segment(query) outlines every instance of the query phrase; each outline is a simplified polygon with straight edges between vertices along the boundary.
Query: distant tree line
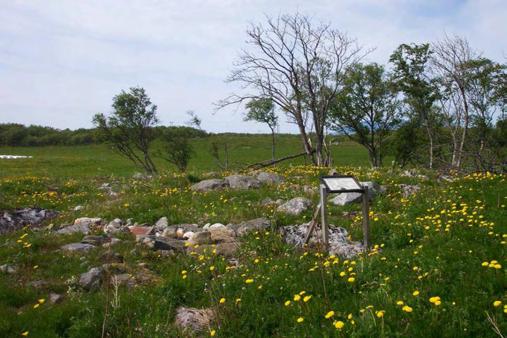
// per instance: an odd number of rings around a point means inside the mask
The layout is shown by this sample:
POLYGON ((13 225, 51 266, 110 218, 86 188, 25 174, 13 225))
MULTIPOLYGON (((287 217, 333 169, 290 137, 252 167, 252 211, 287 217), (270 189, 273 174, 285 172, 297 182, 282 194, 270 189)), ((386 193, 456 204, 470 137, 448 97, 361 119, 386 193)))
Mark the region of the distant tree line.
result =
MULTIPOLYGON (((107 140, 94 128, 87 129, 83 128, 74 130, 64 129, 63 130, 49 127, 32 125, 28 126, 12 123, 0 124, 0 146, 40 146, 63 145, 70 146, 96 144, 104 143, 107 140)), ((187 126, 155 126, 153 129, 154 138, 161 138, 163 134, 170 130, 170 131, 184 134, 191 138, 203 137, 207 135, 205 131, 195 128, 187 126)))
POLYGON ((327 166, 331 163, 329 135, 334 134, 344 135, 366 147, 372 167, 382 166, 386 155, 394 155, 396 165, 421 165, 431 168, 462 170, 481 170, 506 169, 507 157, 506 143, 507 139, 507 65, 493 61, 474 50, 464 38, 457 36, 445 36, 436 42, 417 44, 401 44, 392 54, 387 65, 362 62, 369 51, 357 45, 356 41, 327 23, 317 23, 307 16, 296 14, 268 18, 265 23, 251 25, 247 32, 247 47, 241 52, 227 81, 240 83, 240 91, 218 102, 219 109, 232 104, 245 104, 248 119, 266 123, 265 117, 268 112, 271 121, 276 121, 277 114, 283 114, 298 128, 304 151, 315 165, 327 166))

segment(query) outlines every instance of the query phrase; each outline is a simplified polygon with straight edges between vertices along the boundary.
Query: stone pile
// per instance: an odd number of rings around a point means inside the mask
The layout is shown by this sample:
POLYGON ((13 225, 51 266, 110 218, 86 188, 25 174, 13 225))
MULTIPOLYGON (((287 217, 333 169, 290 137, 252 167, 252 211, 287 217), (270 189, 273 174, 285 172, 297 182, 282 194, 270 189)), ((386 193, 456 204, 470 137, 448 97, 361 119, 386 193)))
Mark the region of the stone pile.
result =
POLYGON ((191 190, 201 192, 205 192, 224 189, 226 188, 237 189, 249 189, 258 188, 265 184, 278 184, 283 182, 283 177, 277 174, 268 172, 259 172, 256 176, 242 175, 233 175, 220 179, 214 178, 201 181, 191 186, 191 190))
POLYGON ((2 234, 21 229, 23 227, 28 225, 32 226, 36 226, 40 225, 44 221, 55 217, 59 214, 55 211, 38 208, 26 208, 22 209, 17 209, 12 211, 8 211, 0 212, 0 234, 2 234))

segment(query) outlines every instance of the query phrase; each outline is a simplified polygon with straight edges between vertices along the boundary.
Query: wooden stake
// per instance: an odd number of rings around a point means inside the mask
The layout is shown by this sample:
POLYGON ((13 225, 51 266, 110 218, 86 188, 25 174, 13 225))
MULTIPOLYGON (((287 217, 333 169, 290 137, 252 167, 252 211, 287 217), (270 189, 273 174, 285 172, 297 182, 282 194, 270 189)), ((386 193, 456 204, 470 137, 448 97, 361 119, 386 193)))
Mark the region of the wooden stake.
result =
POLYGON ((327 190, 325 186, 326 185, 321 184, 320 187, 320 192, 321 200, 320 204, 321 210, 321 227, 323 235, 323 241, 325 248, 326 251, 328 251, 329 241, 328 239, 329 235, 328 229, 327 208, 326 204, 327 198, 327 190))
POLYGON ((365 248, 369 248, 369 204, 368 187, 364 187, 364 191, 362 195, 362 215, 363 239, 363 243, 365 248))

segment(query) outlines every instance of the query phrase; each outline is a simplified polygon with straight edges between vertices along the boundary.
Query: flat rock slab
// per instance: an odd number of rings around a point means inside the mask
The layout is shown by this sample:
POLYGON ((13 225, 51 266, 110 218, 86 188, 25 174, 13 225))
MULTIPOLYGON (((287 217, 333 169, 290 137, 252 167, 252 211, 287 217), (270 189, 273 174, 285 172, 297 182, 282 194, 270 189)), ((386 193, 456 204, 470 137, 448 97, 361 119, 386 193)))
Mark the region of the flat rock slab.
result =
POLYGON ((79 233, 86 234, 90 233, 90 230, 89 225, 85 224, 73 224, 75 225, 70 225, 62 228, 56 231, 57 234, 70 234, 79 233))
POLYGON ((96 267, 92 268, 87 272, 80 275, 79 284, 80 286, 86 290, 90 290, 96 288, 100 286, 101 280, 103 273, 103 269, 99 267, 96 267))
POLYGON ((96 247, 95 246, 87 243, 69 243, 71 244, 67 244, 61 247, 62 250, 72 252, 84 252, 92 249, 96 247))
POLYGON ((258 219, 254 219, 242 222, 237 225, 229 225, 228 227, 234 229, 237 235, 238 236, 243 236, 250 232, 255 231, 265 230, 270 228, 271 226, 271 221, 266 218, 256 218, 258 219))
POLYGON ((191 186, 190 189, 194 191, 203 192, 222 189, 228 187, 229 185, 227 181, 223 179, 207 179, 209 180, 204 180, 197 183, 191 186))
POLYGON ((131 226, 129 229, 132 234, 136 236, 144 236, 149 235, 152 233, 153 229, 153 227, 141 226, 131 226))

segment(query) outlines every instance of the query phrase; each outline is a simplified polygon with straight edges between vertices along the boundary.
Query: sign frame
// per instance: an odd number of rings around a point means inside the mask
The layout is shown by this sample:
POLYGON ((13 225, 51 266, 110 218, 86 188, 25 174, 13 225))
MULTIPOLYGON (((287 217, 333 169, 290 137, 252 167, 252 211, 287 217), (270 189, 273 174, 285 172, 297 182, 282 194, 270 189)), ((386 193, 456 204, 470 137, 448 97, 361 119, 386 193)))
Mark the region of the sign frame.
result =
POLYGON ((363 187, 360 183, 354 176, 350 175, 334 175, 330 176, 322 176, 320 179, 321 183, 325 186, 327 194, 328 193, 338 193, 336 194, 348 192, 364 193, 365 189, 364 188, 352 189, 344 189, 334 190, 330 187, 328 185, 326 181, 326 179, 339 178, 346 178, 351 179, 355 182, 358 187, 363 187))

